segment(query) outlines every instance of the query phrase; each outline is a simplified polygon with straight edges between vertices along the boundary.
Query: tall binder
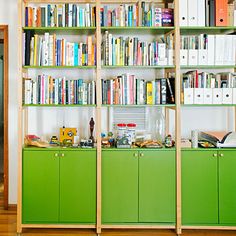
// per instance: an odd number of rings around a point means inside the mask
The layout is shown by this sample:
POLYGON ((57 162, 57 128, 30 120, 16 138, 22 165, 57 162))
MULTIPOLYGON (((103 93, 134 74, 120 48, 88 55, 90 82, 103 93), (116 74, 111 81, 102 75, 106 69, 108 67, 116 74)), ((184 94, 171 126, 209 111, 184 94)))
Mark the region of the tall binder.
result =
POLYGON ((198 4, 197 8, 198 16, 197 15, 198 22, 198 26, 205 26, 206 20, 205 21, 206 11, 206 7, 205 0, 197 0, 197 4, 198 4))
POLYGON ((215 26, 215 17, 216 19, 215 14, 215 0, 209 0, 209 26, 215 26))
POLYGON ((216 26, 227 26, 228 9, 228 0, 215 0, 215 16, 216 26))
POLYGON ((180 8, 179 12, 180 22, 180 26, 188 26, 188 0, 180 0, 179 3, 179 10, 180 8))
MULTIPOLYGON (((198 1, 200 0, 188 0, 188 26, 198 26, 198 1)), ((204 10, 205 12, 205 9, 204 10)))

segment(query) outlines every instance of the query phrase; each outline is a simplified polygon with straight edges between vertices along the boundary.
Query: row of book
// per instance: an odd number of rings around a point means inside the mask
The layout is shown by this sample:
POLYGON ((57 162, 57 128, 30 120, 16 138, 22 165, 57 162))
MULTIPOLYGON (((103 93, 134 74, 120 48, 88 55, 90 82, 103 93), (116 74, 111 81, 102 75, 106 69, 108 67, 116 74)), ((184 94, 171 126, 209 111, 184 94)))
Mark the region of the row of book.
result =
POLYGON ((218 73, 216 74, 203 72, 199 73, 196 69, 195 71, 190 71, 184 74, 183 75, 182 86, 183 96, 183 100, 184 104, 236 104, 236 74, 232 73, 218 73))
POLYGON ((183 65, 235 65, 236 61, 236 35, 212 35, 200 34, 202 35, 186 36, 181 36, 180 55, 180 64, 183 65))
POLYGON ((190 71, 183 74, 183 88, 236 88, 236 74, 227 72, 214 74, 215 73, 201 72, 197 71, 199 70, 192 70, 194 71, 190 71))
POLYGON ((96 26, 96 7, 92 6, 87 3, 83 5, 65 3, 67 4, 45 4, 38 6, 27 6, 25 9, 25 26, 28 27, 91 27, 96 26))
POLYGON ((113 79, 102 79, 102 104, 127 105, 144 105, 144 104, 148 105, 169 104, 174 104, 175 100, 175 88, 174 84, 175 78, 159 78, 151 81, 147 81, 143 79, 139 79, 134 75, 127 74, 123 74, 113 79))
POLYGON ((83 105, 94 104, 96 103, 95 82, 93 81, 89 82, 85 82, 83 79, 79 79, 75 80, 64 78, 66 77, 60 78, 53 78, 51 75, 37 75, 36 79, 26 78, 24 80, 24 89, 23 94, 24 100, 24 104, 52 104, 56 105, 60 104, 64 105, 77 104, 83 105))
POLYGON ((141 18, 142 26, 153 27, 151 26, 169 27, 174 26, 174 10, 171 8, 162 8, 159 6, 158 6, 152 2, 152 3, 141 2, 141 18))
POLYGON ((150 3, 141 2, 141 9, 138 4, 123 4, 116 7, 112 7, 105 5, 100 9, 101 19, 101 26, 106 26, 111 27, 109 26, 124 27, 146 26, 149 27, 156 26, 162 27, 160 26, 167 27, 174 26, 174 16, 173 9, 169 8, 162 8, 150 3))
POLYGON ((180 26, 212 26, 210 27, 219 26, 231 26, 235 25, 236 21, 236 14, 235 1, 221 0, 199 0, 195 1, 191 0, 180 0, 180 26))
POLYGON ((96 46, 93 42, 92 36, 87 36, 87 43, 79 42, 69 42, 63 38, 57 38, 55 34, 51 35, 48 33, 41 35, 36 34, 32 31, 26 31, 23 35, 23 65, 28 66, 89 66, 96 65, 96 46))
POLYGON ((142 41, 135 37, 126 37, 128 38, 121 37, 115 38, 110 34, 106 31, 103 37, 102 44, 102 64, 107 65, 138 66, 145 66, 168 65, 174 65, 173 52, 173 43, 174 45, 173 35, 169 35, 166 40, 164 38, 160 38, 152 42, 142 41))

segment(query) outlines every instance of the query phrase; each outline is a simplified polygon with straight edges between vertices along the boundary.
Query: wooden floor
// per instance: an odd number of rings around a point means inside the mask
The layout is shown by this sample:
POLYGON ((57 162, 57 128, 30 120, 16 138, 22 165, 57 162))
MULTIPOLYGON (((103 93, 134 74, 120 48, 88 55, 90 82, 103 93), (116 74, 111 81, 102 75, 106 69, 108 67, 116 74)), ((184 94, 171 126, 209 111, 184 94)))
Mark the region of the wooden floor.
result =
MULTIPOLYGON (((0 236, 16 236, 16 209, 12 206, 7 212, 3 208, 3 196, 0 192, 0 236)), ((60 236, 64 235, 75 236, 96 236, 95 232, 92 230, 74 230, 68 229, 64 230, 46 229, 25 229, 21 235, 26 236, 60 236)), ((113 236, 176 236, 175 232, 172 230, 103 230, 102 235, 113 236)), ((184 230, 182 236, 221 236, 236 235, 236 231, 217 231, 195 230, 184 230)))

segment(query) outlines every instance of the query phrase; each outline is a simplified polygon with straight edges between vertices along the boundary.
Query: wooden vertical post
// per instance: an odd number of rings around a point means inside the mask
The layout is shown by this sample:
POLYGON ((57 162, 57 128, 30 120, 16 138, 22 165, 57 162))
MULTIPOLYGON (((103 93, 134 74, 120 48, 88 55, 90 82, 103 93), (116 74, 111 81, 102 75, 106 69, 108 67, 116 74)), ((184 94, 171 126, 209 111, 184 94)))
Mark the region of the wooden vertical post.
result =
POLYGON ((22 231, 22 146, 23 142, 22 137, 22 46, 21 48, 22 42, 22 4, 23 4, 21 0, 18 0, 18 46, 19 44, 18 51, 18 76, 19 80, 18 85, 18 192, 17 213, 17 233, 21 233, 22 231))
POLYGON ((100 15, 100 7, 101 5, 100 0, 96 0, 96 36, 97 54, 97 58, 96 79, 96 87, 97 91, 96 93, 97 101, 97 105, 96 109, 97 111, 96 115, 97 131, 96 137, 97 135, 97 225, 96 230, 97 228, 97 234, 101 234, 101 157, 102 153, 101 146, 101 106, 102 102, 101 95, 101 36, 100 15))
POLYGON ((180 93, 181 86, 180 75, 181 71, 180 70, 180 36, 179 15, 179 0, 175 0, 174 3, 175 7, 174 9, 175 35, 175 89, 176 106, 175 117, 175 127, 176 149, 176 232, 178 235, 181 234, 181 224, 182 226, 181 217, 181 114, 180 93))

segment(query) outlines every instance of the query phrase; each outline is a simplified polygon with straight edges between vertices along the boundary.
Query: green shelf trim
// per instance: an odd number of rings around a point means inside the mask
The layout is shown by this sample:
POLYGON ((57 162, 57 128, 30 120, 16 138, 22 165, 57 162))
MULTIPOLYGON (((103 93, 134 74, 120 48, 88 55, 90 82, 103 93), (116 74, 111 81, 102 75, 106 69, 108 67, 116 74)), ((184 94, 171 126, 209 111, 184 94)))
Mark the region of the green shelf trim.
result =
POLYGON ((188 65, 186 66, 182 66, 179 68, 184 69, 232 69, 236 68, 236 66, 234 65, 205 65, 207 66, 201 65, 188 65))
POLYGON ((182 107, 235 107, 236 105, 236 104, 181 104, 182 107))
POLYGON ((140 148, 136 147, 138 148, 102 148, 102 151, 133 151, 131 152, 138 151, 158 151, 156 152, 161 151, 174 151, 177 149, 173 148, 164 148, 166 147, 160 148, 140 148))
POLYGON ((236 27, 234 26, 217 27, 200 27, 196 26, 194 27, 182 26, 184 27, 180 27, 180 30, 181 34, 188 34, 205 33, 212 34, 210 33, 219 34, 230 33, 236 31, 236 27))
POLYGON ((61 151, 65 150, 72 151, 96 151, 96 148, 84 148, 76 147, 78 148, 68 147, 47 147, 45 148, 25 146, 21 149, 24 151, 50 151, 48 150, 55 151, 61 151))
POLYGON ((104 66, 103 64, 102 68, 105 69, 109 69, 120 68, 124 68, 139 69, 173 69, 176 67, 174 66, 126 66, 120 65, 108 66, 104 66))
POLYGON ((96 66, 24 66, 21 68, 26 69, 96 69, 96 66))
POLYGON ((57 104, 24 104, 21 106, 26 107, 96 107, 96 105, 89 105, 88 103, 88 105, 72 104, 67 104, 65 105, 61 104, 55 105, 57 104))
POLYGON ((181 148, 181 151, 220 151, 218 150, 225 151, 236 150, 236 148, 181 148))
POLYGON ((174 107, 177 105, 173 104, 165 104, 153 105, 149 105, 143 104, 145 105, 114 105, 102 104, 102 107, 174 107))
POLYGON ((23 30, 28 30, 43 31, 61 31, 76 30, 96 30, 96 27, 23 27, 23 30))
POLYGON ((167 229, 171 228, 175 229, 175 225, 174 221, 172 224, 172 222, 168 223, 151 223, 153 222, 147 223, 140 222, 136 223, 113 223, 107 222, 109 223, 104 222, 103 224, 102 222, 102 227, 105 226, 111 226, 109 225, 113 226, 111 225, 119 226, 119 225, 123 226, 121 225, 130 226, 156 226, 163 227, 163 229, 165 228, 169 228, 167 229))

